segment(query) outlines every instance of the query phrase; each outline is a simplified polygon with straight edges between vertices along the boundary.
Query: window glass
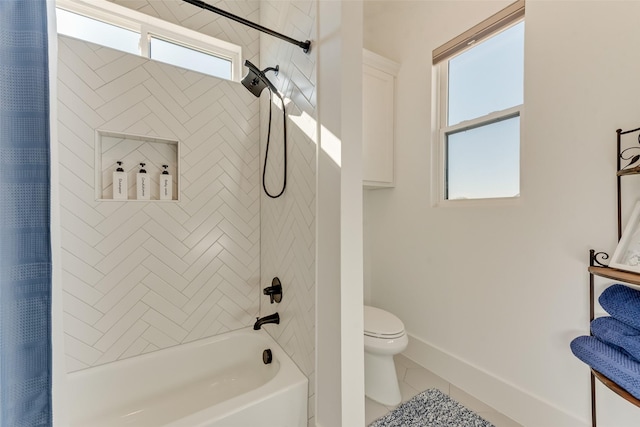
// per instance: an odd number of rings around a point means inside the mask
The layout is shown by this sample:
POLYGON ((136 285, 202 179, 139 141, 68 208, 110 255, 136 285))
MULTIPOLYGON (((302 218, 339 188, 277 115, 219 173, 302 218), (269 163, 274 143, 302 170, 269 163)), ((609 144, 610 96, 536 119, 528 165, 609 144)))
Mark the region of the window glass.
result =
POLYGON ((169 42, 155 37, 151 37, 150 52, 150 58, 181 67, 197 71, 217 77, 231 79, 232 64, 231 60, 214 56, 214 55, 169 42))
POLYGON ((516 116, 470 129, 446 135, 446 149, 447 153, 446 176, 447 182, 446 199, 469 199, 511 197, 519 196, 520 118, 516 116))
POLYGON ((136 32, 100 21, 62 9, 56 8, 58 33, 105 46, 129 53, 140 55, 140 50, 139 46, 140 38, 140 33, 136 32))
POLYGON ((448 75, 448 117, 447 121, 449 126, 468 120, 483 116, 493 112, 500 111, 523 103, 524 45, 524 21, 513 26, 480 43, 472 48, 449 60, 448 75))
POLYGON ((57 8, 58 33, 100 45, 145 57, 225 79, 239 81, 241 69, 241 49, 238 45, 226 42, 189 29, 110 2, 100 1, 56 0, 57 8))

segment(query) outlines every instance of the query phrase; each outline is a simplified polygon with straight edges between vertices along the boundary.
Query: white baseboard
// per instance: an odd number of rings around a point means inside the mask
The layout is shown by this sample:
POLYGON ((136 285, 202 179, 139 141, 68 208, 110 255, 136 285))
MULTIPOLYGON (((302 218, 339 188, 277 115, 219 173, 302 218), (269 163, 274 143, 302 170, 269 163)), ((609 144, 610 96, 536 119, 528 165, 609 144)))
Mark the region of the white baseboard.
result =
POLYGON ((505 381, 467 362, 421 340, 409 334, 409 344, 403 355, 444 379, 517 422, 525 427, 585 427, 589 425, 587 420, 581 420, 553 405, 540 399, 505 381))

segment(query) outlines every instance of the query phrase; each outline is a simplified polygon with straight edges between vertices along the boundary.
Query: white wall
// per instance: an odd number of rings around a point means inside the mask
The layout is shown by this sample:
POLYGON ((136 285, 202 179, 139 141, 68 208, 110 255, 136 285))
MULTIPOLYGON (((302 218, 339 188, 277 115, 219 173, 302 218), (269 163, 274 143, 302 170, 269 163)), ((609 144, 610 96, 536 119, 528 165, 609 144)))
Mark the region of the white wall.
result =
MULTIPOLYGON (((240 85, 61 36, 59 84, 61 214, 65 348, 68 372, 250 325, 258 313, 260 252, 258 168, 258 102, 240 85), (94 201, 93 146, 94 130, 99 129, 173 138, 182 141, 181 203, 99 203, 94 201)), ((242 46, 243 57, 258 62, 259 32, 187 3, 168 0, 113 0, 121 5, 242 46)), ((254 20, 259 20, 260 2, 256 0, 214 1, 217 6, 254 20)))
POLYGON ((362 91, 362 1, 319 1, 318 6, 318 110, 319 138, 317 173, 317 324, 317 426, 359 426, 364 424, 363 310, 362 247, 362 91))
MULTIPOLYGON (((508 206, 434 207, 431 202, 432 50, 510 3, 489 1, 449 2, 367 2, 365 6, 365 47, 401 63, 398 81, 396 166, 397 188, 365 193, 366 235, 371 302, 399 315, 413 339, 407 354, 527 427, 587 425, 589 414, 589 376, 587 367, 569 352, 571 338, 588 332, 588 249, 613 251, 615 243, 615 130, 638 127, 637 93, 640 87, 637 47, 640 29, 634 22, 640 11, 639 2, 595 1, 550 2, 527 1, 525 40, 525 110, 521 159, 521 195, 519 202, 508 206)), ((620 427, 637 425, 638 409, 599 387, 599 425, 620 427)))
MULTIPOLYGON (((238 83, 219 79, 60 35, 58 94, 62 263, 65 345, 68 371, 74 371, 249 326, 255 321, 259 306, 260 228, 258 142, 258 101, 238 83), (95 201, 95 129, 178 140, 181 145, 180 177, 181 187, 180 202, 95 201)), ((131 187, 135 184, 135 162, 152 162, 159 152, 152 148, 146 151, 123 147, 122 154, 131 187)), ((148 173, 157 176, 160 170, 148 169, 148 173)))

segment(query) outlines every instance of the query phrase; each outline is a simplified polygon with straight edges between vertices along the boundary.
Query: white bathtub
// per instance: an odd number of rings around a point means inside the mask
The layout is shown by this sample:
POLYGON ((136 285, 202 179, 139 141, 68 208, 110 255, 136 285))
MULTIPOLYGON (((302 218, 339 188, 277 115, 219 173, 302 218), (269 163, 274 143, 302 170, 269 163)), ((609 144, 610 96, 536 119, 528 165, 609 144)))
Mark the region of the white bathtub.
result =
POLYGON ((70 393, 69 403, 72 427, 119 427, 124 426, 147 427, 302 427, 307 425, 307 379, 271 337, 261 330, 245 329, 68 374, 70 393), (270 348, 274 357, 272 364, 263 364, 262 350, 270 348))

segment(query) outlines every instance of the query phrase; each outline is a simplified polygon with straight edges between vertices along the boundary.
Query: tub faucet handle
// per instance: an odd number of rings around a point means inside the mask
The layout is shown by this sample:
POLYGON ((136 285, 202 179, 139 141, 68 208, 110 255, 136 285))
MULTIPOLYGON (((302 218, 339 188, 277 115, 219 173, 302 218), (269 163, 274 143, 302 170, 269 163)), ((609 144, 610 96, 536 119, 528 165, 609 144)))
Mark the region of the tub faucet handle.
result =
POLYGON ((278 277, 274 277, 271 286, 263 289, 263 295, 269 295, 270 299, 270 303, 273 304, 274 302, 279 303, 282 301, 282 297, 283 293, 281 283, 278 277))

